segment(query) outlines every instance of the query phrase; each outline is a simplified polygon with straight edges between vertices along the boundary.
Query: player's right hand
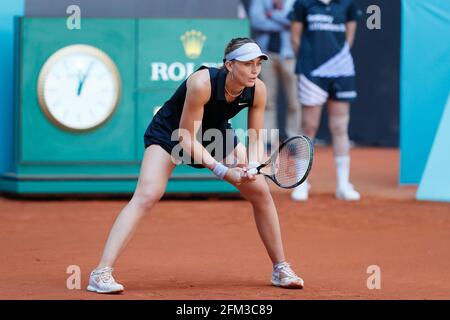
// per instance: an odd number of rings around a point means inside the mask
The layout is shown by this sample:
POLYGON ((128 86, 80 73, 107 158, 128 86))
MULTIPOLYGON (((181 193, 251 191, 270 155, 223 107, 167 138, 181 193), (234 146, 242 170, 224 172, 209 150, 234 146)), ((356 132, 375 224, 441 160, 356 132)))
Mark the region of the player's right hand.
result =
POLYGON ((246 173, 247 169, 246 168, 238 167, 233 167, 235 168, 230 168, 227 172, 224 178, 224 179, 232 184, 239 186, 241 183, 245 181, 254 180, 253 176, 251 177, 246 173))

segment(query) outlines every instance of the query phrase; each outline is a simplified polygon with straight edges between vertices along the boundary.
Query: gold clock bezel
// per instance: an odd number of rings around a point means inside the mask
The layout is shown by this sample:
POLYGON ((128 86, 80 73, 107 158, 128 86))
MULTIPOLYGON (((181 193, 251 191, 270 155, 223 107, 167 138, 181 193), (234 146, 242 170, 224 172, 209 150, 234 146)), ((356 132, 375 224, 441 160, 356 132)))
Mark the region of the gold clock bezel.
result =
POLYGON ((38 101, 42 111, 45 115, 53 124, 62 129, 73 132, 83 132, 95 130, 106 123, 114 114, 118 106, 122 91, 122 87, 119 70, 111 58, 103 51, 93 46, 82 44, 76 44, 74 45, 70 45, 60 49, 53 53, 46 61, 41 69, 38 78, 37 85, 38 101), (67 126, 55 118, 51 113, 45 100, 44 92, 45 82, 50 71, 60 59, 73 54, 78 54, 80 53, 91 55, 102 61, 111 72, 114 80, 117 86, 117 91, 113 100, 113 105, 110 114, 102 121, 96 125, 85 129, 79 129, 67 126))

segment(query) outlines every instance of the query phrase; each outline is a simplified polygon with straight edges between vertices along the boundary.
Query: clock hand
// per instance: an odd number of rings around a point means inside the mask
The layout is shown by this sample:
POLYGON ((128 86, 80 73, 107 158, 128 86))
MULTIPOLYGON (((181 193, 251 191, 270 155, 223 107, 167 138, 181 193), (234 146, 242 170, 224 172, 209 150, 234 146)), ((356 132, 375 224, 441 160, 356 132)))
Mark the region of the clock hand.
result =
POLYGON ((82 81, 80 77, 80 70, 77 75, 78 79, 78 83, 77 94, 79 97, 81 93, 82 81))
POLYGON ((89 74, 93 64, 93 61, 91 61, 88 67, 88 68, 83 76, 79 81, 78 91, 77 92, 78 96, 80 95, 85 81, 88 75, 89 74))

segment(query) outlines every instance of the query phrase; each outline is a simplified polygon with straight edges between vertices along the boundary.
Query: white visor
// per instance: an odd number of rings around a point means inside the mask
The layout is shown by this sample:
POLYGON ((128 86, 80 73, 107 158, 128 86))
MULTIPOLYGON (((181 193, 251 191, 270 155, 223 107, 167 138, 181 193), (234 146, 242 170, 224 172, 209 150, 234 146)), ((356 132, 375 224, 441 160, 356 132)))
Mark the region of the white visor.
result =
POLYGON ((229 61, 233 60, 244 61, 249 61, 254 59, 258 57, 260 57, 265 60, 268 60, 268 56, 262 52, 259 46, 255 43, 247 43, 229 53, 225 56, 225 59, 229 61))

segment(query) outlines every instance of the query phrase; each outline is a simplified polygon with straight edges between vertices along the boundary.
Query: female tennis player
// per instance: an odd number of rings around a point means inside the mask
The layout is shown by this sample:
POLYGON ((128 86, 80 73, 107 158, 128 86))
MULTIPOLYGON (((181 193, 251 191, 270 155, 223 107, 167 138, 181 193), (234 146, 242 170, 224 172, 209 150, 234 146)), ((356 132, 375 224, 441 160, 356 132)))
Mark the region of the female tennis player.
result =
MULTIPOLYGON (((328 104, 329 129, 332 135, 337 182, 336 197, 343 200, 360 200, 360 195, 349 181, 350 169, 350 146, 348 134, 348 127, 350 116, 350 104, 357 96, 355 81, 355 71, 353 59, 350 50, 354 40, 357 24, 357 20, 361 13, 357 8, 353 0, 297 0, 294 5, 288 17, 292 20, 291 29, 291 39, 294 50, 297 54, 296 72, 298 76, 298 87, 299 99, 302 106, 302 131, 311 138, 315 137, 320 121, 323 105, 328 104)), ((291 195, 292 199, 296 201, 304 201, 308 199, 309 183, 307 182, 298 186, 291 195)))
POLYGON ((124 287, 115 281, 112 274, 114 264, 133 234, 139 222, 163 196, 167 182, 178 160, 189 158, 188 164, 195 167, 205 167, 211 170, 217 177, 235 185, 242 195, 251 203, 258 231, 273 264, 271 283, 275 286, 286 288, 303 288, 304 281, 294 273, 285 259, 277 212, 266 181, 261 175, 254 175, 248 172, 249 167, 258 166, 258 148, 263 144, 260 130, 263 126, 266 100, 266 89, 264 83, 258 79, 262 61, 268 58, 254 41, 248 38, 235 38, 230 41, 225 50, 224 67, 219 69, 202 67, 188 77, 157 113, 149 125, 144 136, 145 150, 137 186, 132 198, 119 214, 110 232, 99 264, 91 273, 87 290, 99 293, 115 293, 123 291, 124 287), (198 134, 208 129, 216 129, 223 133, 223 149, 226 163, 231 163, 227 159, 232 156, 236 159, 238 166, 225 166, 216 151, 216 159, 205 147, 205 143, 198 140, 198 134), (235 136, 228 121, 243 109, 248 107, 248 127, 256 135, 249 135, 249 150, 235 136), (177 146, 182 146, 182 155, 177 150, 177 146), (231 145, 230 151, 226 146, 231 145))

